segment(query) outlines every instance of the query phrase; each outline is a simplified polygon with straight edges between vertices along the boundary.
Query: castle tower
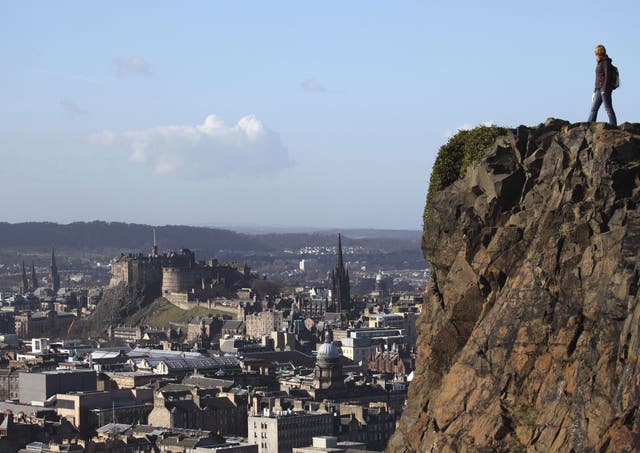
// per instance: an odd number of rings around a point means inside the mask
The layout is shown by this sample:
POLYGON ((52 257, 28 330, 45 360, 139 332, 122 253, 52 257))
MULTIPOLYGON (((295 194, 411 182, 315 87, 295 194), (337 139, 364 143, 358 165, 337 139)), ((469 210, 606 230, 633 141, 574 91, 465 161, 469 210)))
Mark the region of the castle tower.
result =
POLYGON ((29 290, 29 287, 26 273, 24 261, 22 263, 21 288, 21 294, 27 294, 29 290))
POLYGON ((31 273, 31 287, 34 291, 37 287, 38 289, 38 282, 36 274, 34 262, 32 260, 31 273))
POLYGON ((338 238, 338 252, 336 269, 332 273, 332 303, 336 312, 338 313, 350 309, 350 286, 348 270, 346 270, 344 264, 341 240, 341 236, 339 233, 338 238))
POLYGON ((51 263, 50 270, 50 282, 52 291, 55 293, 60 289, 60 280, 59 276, 55 258, 55 252, 53 248, 52 249, 51 263))

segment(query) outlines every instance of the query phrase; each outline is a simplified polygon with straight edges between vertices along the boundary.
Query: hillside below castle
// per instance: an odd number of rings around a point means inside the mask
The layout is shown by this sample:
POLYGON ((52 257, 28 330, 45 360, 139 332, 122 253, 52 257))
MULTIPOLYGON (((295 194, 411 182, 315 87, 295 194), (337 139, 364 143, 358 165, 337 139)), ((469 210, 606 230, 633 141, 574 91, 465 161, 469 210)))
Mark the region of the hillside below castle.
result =
POLYGON ((419 324, 419 362, 398 431, 389 443, 388 452, 475 451, 635 451, 640 450, 640 302, 638 297, 640 232, 640 124, 625 124, 615 129, 602 124, 573 124, 551 119, 541 126, 502 130, 477 163, 471 163, 457 180, 430 195, 424 225, 423 250, 433 272, 419 324))

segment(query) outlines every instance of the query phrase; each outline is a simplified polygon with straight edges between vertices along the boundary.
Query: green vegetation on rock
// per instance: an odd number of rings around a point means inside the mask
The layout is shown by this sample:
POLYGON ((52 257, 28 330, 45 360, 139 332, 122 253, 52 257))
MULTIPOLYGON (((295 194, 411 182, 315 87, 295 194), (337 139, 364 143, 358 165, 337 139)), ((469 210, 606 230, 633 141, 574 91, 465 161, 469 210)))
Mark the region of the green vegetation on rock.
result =
POLYGON ((469 165, 481 159, 487 147, 493 144, 498 136, 505 133, 505 129, 495 126, 481 126, 471 130, 462 130, 449 139, 447 143, 440 148, 433 167, 430 179, 424 215, 424 219, 426 219, 431 201, 436 192, 448 186, 458 179, 464 176, 469 165))
POLYGON ((158 298, 150 304, 127 318, 123 323, 129 325, 147 325, 157 328, 164 328, 168 327, 170 323, 185 324, 195 316, 205 317, 211 314, 215 316, 223 315, 232 318, 236 317, 233 313, 209 308, 202 306, 197 307, 187 310, 182 309, 172 304, 166 298, 158 298))

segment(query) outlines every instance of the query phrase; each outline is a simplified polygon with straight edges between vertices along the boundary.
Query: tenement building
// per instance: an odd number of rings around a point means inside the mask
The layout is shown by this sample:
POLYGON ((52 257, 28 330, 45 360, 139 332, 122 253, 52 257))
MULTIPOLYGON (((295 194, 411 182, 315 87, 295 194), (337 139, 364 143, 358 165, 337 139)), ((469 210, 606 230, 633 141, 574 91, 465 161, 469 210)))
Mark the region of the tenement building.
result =
POLYGON ((263 415, 249 415, 248 420, 248 427, 249 433, 248 442, 258 445, 258 453, 291 453, 293 448, 311 445, 313 437, 333 435, 334 419, 333 413, 296 411, 289 410, 283 411, 273 411, 265 409, 263 415))
POLYGON ((245 319, 246 335, 250 338, 259 339, 266 335, 270 335, 274 331, 280 330, 283 323, 283 313, 280 311, 265 311, 259 313, 247 315, 245 319))

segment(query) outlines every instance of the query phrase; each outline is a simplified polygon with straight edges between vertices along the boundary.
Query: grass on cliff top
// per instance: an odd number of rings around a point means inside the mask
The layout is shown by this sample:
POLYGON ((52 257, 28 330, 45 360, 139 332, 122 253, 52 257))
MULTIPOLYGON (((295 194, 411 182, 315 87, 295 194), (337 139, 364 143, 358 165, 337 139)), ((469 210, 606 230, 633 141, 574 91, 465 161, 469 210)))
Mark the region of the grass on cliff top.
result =
POLYGON ((196 316, 206 316, 211 313, 214 316, 222 315, 231 316, 230 312, 225 312, 205 307, 198 307, 188 310, 184 310, 172 304, 167 300, 163 298, 159 298, 153 302, 127 318, 126 323, 128 325, 148 324, 149 326, 157 328, 166 328, 171 323, 185 324, 192 318, 196 316))
POLYGON ((493 144, 497 137, 505 133, 506 129, 495 126, 480 126, 470 130, 462 130, 451 137, 447 143, 440 148, 433 167, 430 179, 423 219, 425 222, 427 217, 430 203, 435 193, 448 186, 458 179, 464 176, 469 165, 480 160, 484 155, 486 148, 493 144))

